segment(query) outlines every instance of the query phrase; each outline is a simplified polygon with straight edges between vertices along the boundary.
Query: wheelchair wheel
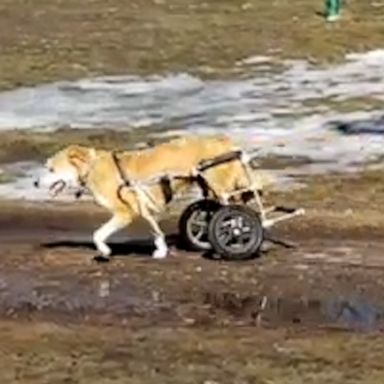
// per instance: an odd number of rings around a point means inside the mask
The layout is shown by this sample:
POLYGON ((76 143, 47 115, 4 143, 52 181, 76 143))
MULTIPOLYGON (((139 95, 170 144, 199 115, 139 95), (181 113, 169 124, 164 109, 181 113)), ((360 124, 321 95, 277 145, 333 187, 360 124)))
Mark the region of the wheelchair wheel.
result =
POLYGON ((180 218, 178 227, 179 229, 179 233, 182 243, 188 250, 201 251, 206 251, 212 248, 210 243, 208 240, 208 225, 213 215, 222 205, 215 200, 203 199, 192 203, 185 209, 180 218))
POLYGON ((213 216, 208 227, 208 239, 214 251, 224 259, 229 260, 246 260, 257 256, 263 241, 263 229, 259 214, 248 206, 238 205, 222 206, 213 216))

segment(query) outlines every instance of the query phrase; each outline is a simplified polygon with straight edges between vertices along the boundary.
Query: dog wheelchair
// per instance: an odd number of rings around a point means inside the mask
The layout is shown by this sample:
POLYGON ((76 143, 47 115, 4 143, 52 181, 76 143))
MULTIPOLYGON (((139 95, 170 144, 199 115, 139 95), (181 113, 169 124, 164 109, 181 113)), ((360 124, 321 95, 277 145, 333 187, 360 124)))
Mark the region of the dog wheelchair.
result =
POLYGON ((122 191, 127 188, 134 191, 138 197, 139 204, 142 210, 146 207, 155 212, 161 211, 148 189, 149 186, 160 184, 164 193, 166 204, 172 200, 172 189, 171 185, 173 180, 186 180, 190 183, 198 186, 202 193, 203 198, 195 201, 188 205, 181 214, 178 224, 180 238, 189 250, 202 251, 211 251, 223 259, 230 260, 244 260, 257 256, 265 237, 265 231, 279 222, 304 214, 304 209, 295 209, 278 206, 265 208, 262 202, 262 194, 252 177, 252 166, 253 160, 244 151, 233 151, 213 158, 201 161, 188 175, 174 174, 168 174, 157 176, 143 182, 138 182, 128 176, 121 167, 116 154, 112 155, 123 182, 117 192, 119 198, 124 201, 122 191), (248 183, 247 188, 237 189, 225 194, 217 195, 214 191, 205 172, 211 168, 234 161, 240 161, 248 183))
POLYGON ((184 244, 191 250, 212 252, 223 259, 230 260, 245 260, 257 256, 265 238, 265 231, 278 223, 292 218, 296 216, 304 214, 304 210, 277 206, 265 208, 262 202, 262 194, 258 186, 253 181, 251 164, 254 161, 241 151, 234 151, 211 159, 201 161, 196 168, 192 177, 200 188, 204 197, 189 204, 181 214, 178 225, 179 234, 184 244), (203 174, 209 169, 233 161, 240 161, 249 183, 247 188, 236 190, 221 196, 208 197, 211 190, 208 179, 203 174))

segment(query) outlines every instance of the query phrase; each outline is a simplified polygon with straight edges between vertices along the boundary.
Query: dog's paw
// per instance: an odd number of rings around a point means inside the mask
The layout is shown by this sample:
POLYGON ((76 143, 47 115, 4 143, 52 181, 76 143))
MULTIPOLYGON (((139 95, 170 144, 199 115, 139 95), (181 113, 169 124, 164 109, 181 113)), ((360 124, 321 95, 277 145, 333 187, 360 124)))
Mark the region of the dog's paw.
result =
POLYGON ((97 262, 98 263, 108 263, 110 261, 110 257, 108 256, 98 255, 94 257, 93 256, 93 261, 97 262))
POLYGON ((168 251, 167 249, 157 249, 153 252, 152 257, 154 259, 165 259, 167 257, 168 251))

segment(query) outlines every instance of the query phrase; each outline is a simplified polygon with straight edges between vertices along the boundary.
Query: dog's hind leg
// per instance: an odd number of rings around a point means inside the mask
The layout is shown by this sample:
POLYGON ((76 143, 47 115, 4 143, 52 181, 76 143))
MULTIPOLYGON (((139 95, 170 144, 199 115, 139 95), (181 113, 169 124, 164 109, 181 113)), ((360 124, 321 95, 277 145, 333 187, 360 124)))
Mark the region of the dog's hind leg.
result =
POLYGON ((111 248, 106 244, 106 240, 113 234, 122 229, 130 223, 132 219, 131 219, 130 215, 114 215, 111 219, 94 232, 93 238, 95 246, 100 253, 101 257, 107 260, 111 254, 111 248))

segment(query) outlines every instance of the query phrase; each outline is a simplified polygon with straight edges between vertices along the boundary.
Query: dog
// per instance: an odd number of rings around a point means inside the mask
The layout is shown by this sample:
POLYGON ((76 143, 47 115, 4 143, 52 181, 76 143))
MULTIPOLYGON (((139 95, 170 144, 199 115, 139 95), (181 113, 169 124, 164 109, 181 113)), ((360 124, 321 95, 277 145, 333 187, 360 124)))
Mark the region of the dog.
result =
MULTIPOLYGON (((156 259, 166 258, 168 250, 164 235, 154 215, 172 201, 172 195, 182 193, 194 184, 190 174, 201 161, 225 154, 237 149, 233 142, 225 136, 208 136, 206 137, 188 137, 175 139, 144 150, 115 152, 77 145, 71 145, 63 149, 48 159, 45 165, 46 171, 34 184, 38 187, 48 187, 54 197, 66 187, 85 188, 93 195, 96 202, 111 212, 112 218, 93 233, 93 240, 101 258, 108 260, 112 251, 106 242, 111 235, 127 226, 136 218, 142 217, 149 223, 154 239, 155 249, 152 256, 156 259), (178 175, 179 177, 165 179, 164 175, 178 175)), ((211 194, 222 196, 231 191, 249 186, 249 182, 239 161, 231 161, 206 170, 204 177, 209 181, 211 194)))

